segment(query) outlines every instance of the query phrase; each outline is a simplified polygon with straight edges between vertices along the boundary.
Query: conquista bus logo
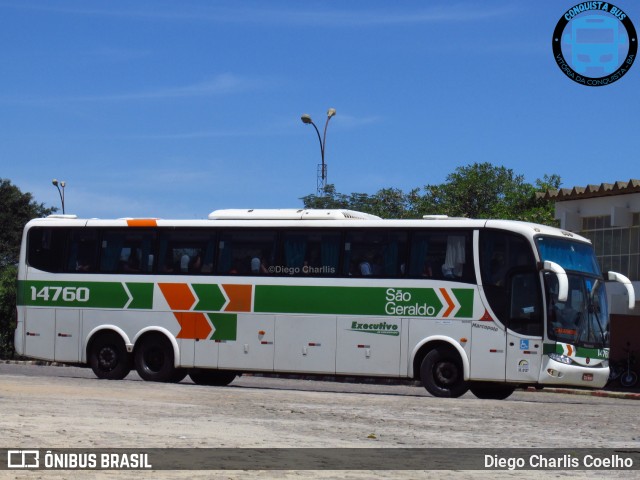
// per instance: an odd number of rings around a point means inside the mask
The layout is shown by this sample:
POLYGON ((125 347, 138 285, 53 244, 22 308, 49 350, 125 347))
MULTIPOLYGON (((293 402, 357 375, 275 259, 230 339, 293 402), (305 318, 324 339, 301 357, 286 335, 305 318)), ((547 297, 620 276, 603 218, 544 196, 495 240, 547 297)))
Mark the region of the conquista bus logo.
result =
POLYGON ((638 40, 634 26, 627 14, 621 8, 604 1, 586 1, 573 6, 562 15, 554 31, 552 41, 554 57, 561 71, 572 80, 586 86, 606 86, 620 79, 629 71, 636 57, 638 40))

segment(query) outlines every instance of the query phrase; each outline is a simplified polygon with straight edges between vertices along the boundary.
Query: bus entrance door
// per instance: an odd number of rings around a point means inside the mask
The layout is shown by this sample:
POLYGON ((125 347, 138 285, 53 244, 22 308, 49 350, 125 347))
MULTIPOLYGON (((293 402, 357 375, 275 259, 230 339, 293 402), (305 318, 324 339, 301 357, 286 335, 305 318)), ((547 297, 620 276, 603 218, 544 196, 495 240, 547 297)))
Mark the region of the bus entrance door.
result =
POLYGON ((541 363, 542 349, 542 338, 527 338, 509 331, 507 335, 507 344, 506 348, 507 352, 506 361, 506 381, 513 381, 531 383, 537 382, 539 375, 541 363))
POLYGON ((538 275, 535 271, 525 270, 510 275, 510 285, 508 299, 507 321, 506 366, 505 372, 507 381, 521 381, 529 383, 537 382, 541 365, 543 324, 542 305, 538 275))

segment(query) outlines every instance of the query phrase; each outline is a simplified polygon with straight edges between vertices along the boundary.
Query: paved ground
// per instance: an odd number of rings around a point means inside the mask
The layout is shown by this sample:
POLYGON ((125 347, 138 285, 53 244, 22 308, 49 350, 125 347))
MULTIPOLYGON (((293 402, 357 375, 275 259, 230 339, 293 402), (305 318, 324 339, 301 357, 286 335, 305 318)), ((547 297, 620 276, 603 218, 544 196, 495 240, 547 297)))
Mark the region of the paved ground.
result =
MULTIPOLYGON (((519 390, 506 401, 479 400, 469 394, 459 399, 431 398, 422 387, 409 386, 365 385, 243 376, 228 387, 204 387, 185 382, 178 384, 159 384, 140 381, 135 373, 123 381, 110 382, 94 379, 90 370, 67 367, 42 367, 30 365, 0 365, 0 429, 3 445, 8 448, 49 448, 170 447, 175 448, 266 447, 456 447, 501 448, 505 447, 640 448, 639 403, 634 399, 519 390)), ((136 473, 136 478, 402 478, 533 478, 537 472, 345 472, 341 471, 225 472, 226 471, 136 473)), ((546 477, 599 478, 635 478, 634 472, 566 472, 548 471, 546 477)), ((87 478, 86 473, 40 471, 22 475, 0 471, 1 478, 87 478)), ((90 472, 100 478, 130 478, 133 472, 90 472)))

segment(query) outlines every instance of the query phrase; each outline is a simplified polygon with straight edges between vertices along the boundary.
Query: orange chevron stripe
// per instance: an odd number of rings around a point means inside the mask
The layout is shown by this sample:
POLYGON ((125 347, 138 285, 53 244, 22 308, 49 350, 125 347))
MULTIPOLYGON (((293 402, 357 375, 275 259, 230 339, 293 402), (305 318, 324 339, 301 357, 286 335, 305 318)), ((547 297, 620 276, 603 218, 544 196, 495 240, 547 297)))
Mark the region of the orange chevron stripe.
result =
POLYGON ((244 285, 228 284, 222 286, 229 299, 229 303, 223 311, 244 312, 251 312, 252 289, 252 285, 244 285))
POLYGON ((195 302, 195 298, 187 284, 181 283, 159 283, 158 285, 171 309, 174 310, 190 310, 195 302))
POLYGON ((567 345, 568 355, 569 356, 571 356, 573 352, 573 349, 571 345, 567 345))
POLYGON ((449 306, 449 307, 445 312, 443 316, 448 317, 454 309, 455 305, 447 292, 445 288, 440 288, 440 291, 447 302, 449 306))
POLYGON ((176 338, 181 339, 206 339, 210 336, 212 329, 206 318, 205 314, 196 312, 177 312, 179 313, 173 313, 181 327, 181 329, 176 338))

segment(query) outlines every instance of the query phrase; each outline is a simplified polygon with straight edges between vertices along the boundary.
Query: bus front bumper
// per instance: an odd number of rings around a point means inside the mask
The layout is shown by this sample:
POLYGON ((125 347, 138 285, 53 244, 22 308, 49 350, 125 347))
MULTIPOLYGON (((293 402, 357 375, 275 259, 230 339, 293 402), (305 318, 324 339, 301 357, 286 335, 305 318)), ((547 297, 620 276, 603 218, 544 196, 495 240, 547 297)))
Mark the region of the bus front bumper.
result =
POLYGON ((601 366, 585 367, 573 364, 570 365, 556 361, 544 355, 539 379, 539 383, 543 385, 572 386, 590 388, 601 388, 605 386, 608 381, 609 373, 609 368, 601 366))

